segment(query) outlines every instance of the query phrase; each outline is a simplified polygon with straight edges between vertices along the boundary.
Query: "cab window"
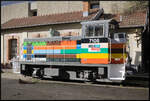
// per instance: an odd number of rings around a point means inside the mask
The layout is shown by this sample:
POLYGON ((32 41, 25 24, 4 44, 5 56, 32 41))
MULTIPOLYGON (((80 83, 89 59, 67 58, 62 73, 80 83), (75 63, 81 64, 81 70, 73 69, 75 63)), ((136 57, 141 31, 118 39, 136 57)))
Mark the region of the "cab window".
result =
POLYGON ((99 36, 103 36, 103 25, 98 25, 94 26, 90 25, 86 27, 86 36, 89 37, 99 36))
POLYGON ((88 26, 87 29, 86 36, 89 36, 87 37, 93 36, 93 32, 94 28, 93 26, 88 26))
POLYGON ((124 34, 119 34, 118 37, 120 38, 124 38, 124 34))
POLYGON ((103 26, 95 26, 95 36, 103 36, 103 26))

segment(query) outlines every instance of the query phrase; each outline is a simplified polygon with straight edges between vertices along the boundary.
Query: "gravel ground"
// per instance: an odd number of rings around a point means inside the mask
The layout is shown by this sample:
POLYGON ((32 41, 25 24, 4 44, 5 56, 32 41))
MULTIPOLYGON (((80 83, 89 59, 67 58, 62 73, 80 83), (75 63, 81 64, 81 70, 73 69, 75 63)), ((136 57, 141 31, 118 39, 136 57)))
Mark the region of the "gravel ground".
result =
POLYGON ((32 79, 28 77, 26 78, 18 74, 8 73, 2 73, 1 76, 1 99, 4 100, 148 100, 149 98, 149 88, 135 87, 130 87, 112 86, 108 85, 92 84, 81 83, 71 82, 52 81, 46 80, 42 80, 32 79), (33 84, 21 84, 18 82, 20 78, 26 80, 37 80, 37 83, 33 84))

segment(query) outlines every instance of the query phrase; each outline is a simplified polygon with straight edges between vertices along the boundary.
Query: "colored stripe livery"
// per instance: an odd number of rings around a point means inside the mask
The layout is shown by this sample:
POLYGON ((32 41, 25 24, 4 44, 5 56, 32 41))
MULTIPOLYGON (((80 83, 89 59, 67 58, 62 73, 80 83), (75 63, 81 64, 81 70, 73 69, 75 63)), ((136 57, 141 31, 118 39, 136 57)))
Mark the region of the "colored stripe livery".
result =
POLYGON ((107 38, 84 38, 86 39, 76 40, 66 40, 60 41, 34 42, 24 42, 23 47, 23 57, 28 60, 31 60, 35 58, 46 58, 46 61, 49 62, 78 62, 82 64, 110 64, 108 63, 117 64, 124 63, 126 56, 123 52, 125 53, 125 45, 123 44, 112 44, 110 45, 107 38), (111 56, 111 61, 110 59, 111 56))
MULTIPOLYGON (((110 53, 111 57, 111 63, 114 64, 123 64, 125 61, 127 56, 126 53, 126 47, 125 49, 126 45, 123 43, 118 44, 114 43, 116 44, 111 44, 111 55, 110 53)), ((109 48, 110 48, 110 47, 109 46, 109 48)))

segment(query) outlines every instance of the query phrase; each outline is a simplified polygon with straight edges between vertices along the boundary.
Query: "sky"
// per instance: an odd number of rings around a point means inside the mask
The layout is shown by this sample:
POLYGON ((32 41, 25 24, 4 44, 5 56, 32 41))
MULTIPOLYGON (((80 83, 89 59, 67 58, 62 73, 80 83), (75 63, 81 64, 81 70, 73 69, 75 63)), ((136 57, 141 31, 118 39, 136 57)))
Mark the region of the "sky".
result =
MULTIPOLYGON (((26 2, 24 1, 10 1, 5 0, 1 1, 1 6, 8 5, 12 4, 26 2)), ((28 0, 29 2, 33 2, 35 0, 28 0)))

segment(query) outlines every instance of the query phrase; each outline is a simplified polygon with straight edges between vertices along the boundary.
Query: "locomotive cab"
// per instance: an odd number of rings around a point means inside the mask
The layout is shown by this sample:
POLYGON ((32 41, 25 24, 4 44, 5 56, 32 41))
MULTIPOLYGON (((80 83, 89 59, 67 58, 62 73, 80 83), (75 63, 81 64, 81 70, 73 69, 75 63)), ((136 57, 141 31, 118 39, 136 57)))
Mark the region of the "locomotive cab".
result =
POLYGON ((91 21, 84 22, 80 23, 82 24, 82 38, 108 38, 114 43, 126 43, 126 33, 122 32, 119 32, 118 29, 119 24, 118 23, 116 20, 110 19, 112 20, 107 20, 91 21))
POLYGON ((126 39, 126 37, 125 33, 118 33, 118 26, 119 26, 117 21, 112 19, 111 20, 107 20, 91 21, 81 22, 82 26, 82 38, 100 38, 102 37, 114 39, 114 40, 119 41, 122 39, 126 39))
MULTIPOLYGON (((98 55, 95 57, 91 57, 95 59, 89 59, 89 61, 88 60, 88 59, 85 61, 83 59, 84 63, 90 64, 95 63, 102 65, 100 64, 107 64, 107 65, 106 69, 105 67, 103 68, 107 70, 106 71, 104 74, 107 74, 107 76, 105 76, 111 80, 124 80, 125 78, 125 71, 126 55, 126 33, 122 32, 119 32, 118 29, 119 24, 118 23, 116 20, 111 19, 109 20, 104 20, 92 21, 82 22, 82 39, 85 40, 89 40, 88 43, 90 46, 92 43, 93 51, 91 51, 92 49, 89 45, 90 51, 90 52, 97 52, 101 55, 98 57, 98 55), (93 46, 100 45, 100 50, 94 50, 94 49, 98 48, 93 46), (103 49, 107 49, 106 51, 102 51, 103 49), (102 56, 106 55, 107 53, 107 56, 105 57, 102 56), (105 59, 105 63, 104 61, 105 59), (86 61, 88 61, 87 63, 86 61)), ((97 74, 100 74, 102 66, 99 69, 99 73, 97 74)), ((97 53, 93 53, 95 54, 97 53)))

